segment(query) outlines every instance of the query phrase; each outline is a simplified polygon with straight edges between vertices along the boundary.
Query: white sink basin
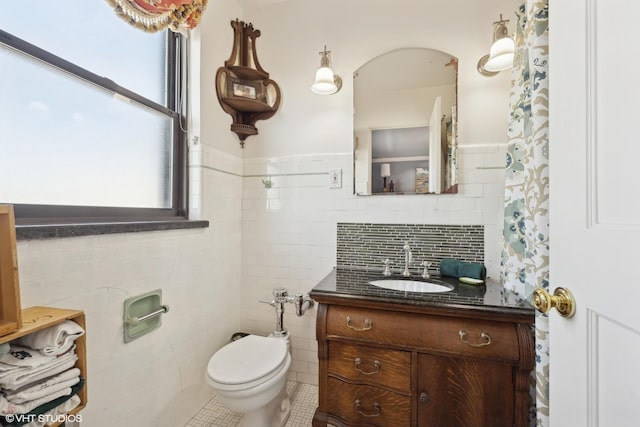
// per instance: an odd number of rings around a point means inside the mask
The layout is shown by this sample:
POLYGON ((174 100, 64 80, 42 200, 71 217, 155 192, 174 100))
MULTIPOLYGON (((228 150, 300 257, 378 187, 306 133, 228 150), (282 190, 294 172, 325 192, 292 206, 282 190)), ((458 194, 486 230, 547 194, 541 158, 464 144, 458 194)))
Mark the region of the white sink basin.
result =
POLYGON ((453 287, 447 284, 421 281, 409 280, 385 279, 380 280, 375 280, 368 282, 372 285, 383 288, 401 291, 410 292, 433 293, 439 293, 451 291, 453 287))

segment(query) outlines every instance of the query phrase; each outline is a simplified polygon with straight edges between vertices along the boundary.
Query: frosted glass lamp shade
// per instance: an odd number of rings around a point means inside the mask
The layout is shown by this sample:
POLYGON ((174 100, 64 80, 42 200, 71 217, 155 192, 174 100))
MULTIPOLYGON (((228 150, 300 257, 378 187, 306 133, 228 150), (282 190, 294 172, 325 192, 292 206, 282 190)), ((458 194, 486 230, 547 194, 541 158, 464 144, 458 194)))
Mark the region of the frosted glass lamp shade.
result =
POLYGON ((491 47, 489 58, 484 67, 488 72, 499 72, 510 68, 513 66, 514 52, 515 48, 513 39, 509 37, 504 37, 495 41, 491 47))
POLYGON ((388 163, 385 163, 381 164, 381 177, 390 177, 390 164, 388 163))
POLYGON ((481 57, 477 65, 477 69, 480 74, 490 77, 498 74, 500 72, 512 68, 514 59, 515 45, 514 41, 508 34, 508 30, 506 24, 510 21, 502 19, 502 13, 499 20, 493 23, 494 25, 493 43, 490 49, 490 53, 481 57))
POLYGON ((335 82, 335 77, 333 72, 330 67, 322 66, 317 70, 315 80, 311 87, 312 92, 323 95, 328 95, 337 92, 338 88, 335 82))
POLYGON ((316 72, 315 80, 311 87, 311 91, 320 95, 330 95, 339 91, 342 86, 342 80, 339 76, 334 74, 331 68, 331 62, 329 56, 330 52, 326 50, 326 45, 324 50, 318 53, 321 55, 321 63, 320 67, 316 72))

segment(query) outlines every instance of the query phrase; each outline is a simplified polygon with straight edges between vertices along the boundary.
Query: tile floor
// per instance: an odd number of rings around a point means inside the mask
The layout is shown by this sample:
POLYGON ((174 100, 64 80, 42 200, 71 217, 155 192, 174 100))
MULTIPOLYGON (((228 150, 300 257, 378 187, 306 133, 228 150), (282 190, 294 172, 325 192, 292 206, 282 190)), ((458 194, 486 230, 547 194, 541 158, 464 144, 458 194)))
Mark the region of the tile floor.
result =
MULTIPOLYGON (((290 417, 285 427, 306 427, 311 426, 312 419, 318 402, 318 388, 317 386, 290 381, 287 384, 287 390, 292 404, 290 417)), ((185 427, 235 427, 240 420, 240 414, 225 409, 214 396, 207 404, 204 408, 189 421, 185 427)))

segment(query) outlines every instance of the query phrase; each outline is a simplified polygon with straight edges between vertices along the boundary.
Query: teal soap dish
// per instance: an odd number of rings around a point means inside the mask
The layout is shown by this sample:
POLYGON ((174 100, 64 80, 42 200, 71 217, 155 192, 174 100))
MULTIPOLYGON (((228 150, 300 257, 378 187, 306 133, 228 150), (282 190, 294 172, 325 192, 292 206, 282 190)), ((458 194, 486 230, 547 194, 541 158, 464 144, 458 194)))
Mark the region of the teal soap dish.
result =
POLYGON ((484 280, 467 277, 459 277, 458 280, 462 283, 472 285, 480 285, 484 284, 484 280))

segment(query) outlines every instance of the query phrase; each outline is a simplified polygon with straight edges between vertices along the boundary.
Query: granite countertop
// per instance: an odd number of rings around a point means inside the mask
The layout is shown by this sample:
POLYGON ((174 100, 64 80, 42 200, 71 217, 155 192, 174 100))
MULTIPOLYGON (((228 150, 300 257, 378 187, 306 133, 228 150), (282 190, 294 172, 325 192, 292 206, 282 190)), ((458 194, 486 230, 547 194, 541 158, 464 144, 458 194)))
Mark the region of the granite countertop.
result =
POLYGON ((363 300, 387 303, 439 308, 460 308, 498 313, 534 316, 534 309, 528 301, 520 296, 504 288, 497 282, 489 279, 483 285, 470 285, 459 282, 458 278, 433 276, 427 281, 436 282, 445 282, 453 287, 452 291, 441 293, 430 293, 408 292, 381 288, 367 283, 372 280, 391 279, 402 280, 406 279, 424 281, 421 276, 416 275, 406 278, 397 273, 385 278, 380 271, 371 271, 338 267, 333 269, 330 273, 313 288, 309 295, 313 298, 332 297, 346 298, 352 300, 363 300))

